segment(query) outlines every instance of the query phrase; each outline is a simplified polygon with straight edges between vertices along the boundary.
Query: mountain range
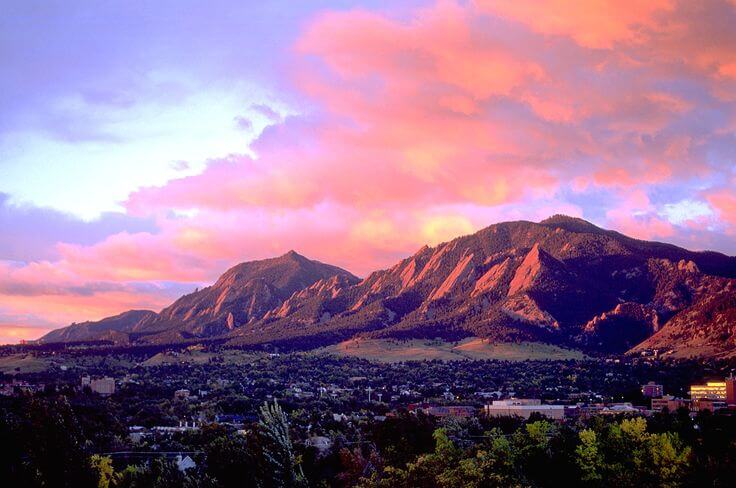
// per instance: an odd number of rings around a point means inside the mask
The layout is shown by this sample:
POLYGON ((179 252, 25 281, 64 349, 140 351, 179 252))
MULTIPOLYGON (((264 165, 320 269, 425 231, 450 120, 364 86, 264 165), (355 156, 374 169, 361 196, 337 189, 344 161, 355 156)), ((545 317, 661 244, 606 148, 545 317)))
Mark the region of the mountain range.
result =
POLYGON ((500 223, 431 248, 427 246, 390 268, 377 271, 362 279, 340 268, 305 258, 293 251, 276 258, 238 264, 224 273, 213 285, 183 296, 160 312, 133 310, 95 322, 78 323, 53 331, 40 339, 41 343, 107 339, 118 343, 157 344, 213 339, 235 346, 310 349, 355 337, 388 338, 441 338, 452 341, 475 335, 493 341, 540 341, 602 353, 656 351, 673 356, 725 357, 736 354, 736 258, 713 252, 695 252, 668 244, 638 240, 596 226, 582 219, 556 215, 538 223, 522 221, 500 223))

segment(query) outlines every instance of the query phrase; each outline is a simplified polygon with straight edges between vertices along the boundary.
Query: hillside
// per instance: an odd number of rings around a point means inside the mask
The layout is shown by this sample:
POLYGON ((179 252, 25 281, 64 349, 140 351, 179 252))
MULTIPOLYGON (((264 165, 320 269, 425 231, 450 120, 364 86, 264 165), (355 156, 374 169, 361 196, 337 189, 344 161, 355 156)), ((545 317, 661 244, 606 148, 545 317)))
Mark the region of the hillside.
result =
MULTIPOLYGON (((433 247, 426 247, 388 269, 376 271, 361 281, 343 270, 309 260, 292 252, 279 258, 242 264, 227 271, 213 286, 183 297, 159 313, 146 316, 126 331, 129 341, 160 343, 195 338, 218 337, 235 346, 275 346, 304 349, 333 344, 358 336, 370 339, 462 339, 475 336, 499 342, 541 342, 607 353, 654 348, 680 355, 723 355, 734 349, 733 327, 736 290, 736 258, 712 252, 695 252, 662 243, 640 241, 575 218, 558 215, 538 223, 523 221, 501 223, 433 247), (703 343, 699 349, 687 348, 697 339, 703 343)), ((56 330, 43 340, 66 336, 56 330)))
POLYGON ((61 342, 108 339, 119 342, 123 341, 163 343, 198 337, 212 337, 262 319, 267 312, 279 306, 294 293, 330 276, 341 280, 346 286, 359 280, 346 271, 337 267, 310 260, 290 250, 286 255, 275 258, 238 264, 227 271, 213 285, 183 296, 157 314, 149 311, 141 312, 133 311, 99 321, 73 325, 53 331, 41 338, 39 342, 61 342))
MULTIPOLYGON (((256 324, 230 332, 232 344, 250 345, 268 342, 304 348, 342 341, 357 335, 369 338, 424 339, 440 337, 453 341, 475 335, 497 341, 540 341, 604 352, 624 352, 661 330, 686 318, 681 313, 716 296, 730 297, 736 271, 736 259, 718 253, 689 251, 667 244, 636 240, 572 217, 556 216, 541 222, 505 222, 433 247, 426 247, 388 269, 375 272, 357 284, 346 287, 321 281, 291 297, 278 309, 256 324)), ((691 324, 694 332, 708 327, 723 330, 723 325, 704 317, 704 323, 691 324)), ((663 350, 680 348, 688 339, 683 336, 682 341, 656 343, 663 350)), ((724 350, 730 347, 727 341, 722 342, 724 350)))

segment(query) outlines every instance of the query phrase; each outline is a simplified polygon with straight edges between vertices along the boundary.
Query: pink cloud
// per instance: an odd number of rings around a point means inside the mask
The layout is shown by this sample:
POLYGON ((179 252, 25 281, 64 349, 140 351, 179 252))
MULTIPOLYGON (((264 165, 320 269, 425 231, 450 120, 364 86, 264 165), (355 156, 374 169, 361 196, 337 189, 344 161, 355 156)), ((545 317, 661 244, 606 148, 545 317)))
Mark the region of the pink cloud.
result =
POLYGON ((658 215, 649 198, 644 191, 639 189, 627 192, 625 197, 613 208, 606 213, 607 222, 608 226, 632 237, 645 240, 653 240, 671 238, 676 232, 674 225, 665 218, 658 215))
POLYGON ((198 282, 211 277, 211 264, 185 250, 178 249, 175 243, 175 236, 165 230, 159 234, 139 233, 133 234, 123 233, 115 234, 92 246, 61 244, 57 245, 62 258, 54 268, 88 280, 127 281, 146 281, 161 280, 191 282, 198 282))
POLYGON ((670 10, 675 2, 671 0, 656 0, 645 2, 633 0, 554 0, 550 1, 530 0, 508 1, 502 0, 475 0, 476 5, 485 11, 504 16, 529 25, 535 30, 544 34, 570 37, 585 47, 596 48, 611 48, 618 42, 637 40, 641 31, 657 25, 656 13, 670 10))
POLYGON ((24 340, 35 340, 54 329, 50 327, 35 327, 21 326, 10 324, 0 323, 0 345, 9 344, 16 344, 24 340))
POLYGON ((292 249, 361 274, 389 265, 426 243, 435 243, 504 219, 539 219, 556 212, 597 218, 600 224, 646 239, 684 239, 696 246, 719 241, 717 234, 694 238, 693 229, 735 227, 736 201, 730 189, 707 190, 707 201, 719 216, 673 224, 661 211, 662 205, 702 196, 703 190, 731 177, 723 174, 736 118, 736 34, 728 20, 736 17, 735 8, 722 2, 515 1, 480 0, 469 3, 442 2, 398 18, 387 11, 352 10, 324 13, 309 21, 295 44, 286 73, 306 113, 284 119, 270 107, 250 107, 276 124, 268 128, 251 148, 257 156, 234 155, 211 161, 202 173, 134 192, 124 204, 130 214, 156 217, 159 232, 118 233, 92 245, 57 244, 59 260, 0 268, 0 305, 21 313, 36 307, 54 320, 91 318, 143 305, 160 308, 168 295, 162 291, 136 288, 135 283, 195 283, 211 281, 231 263, 276 255, 292 249), (678 190, 670 203, 665 196, 671 187, 678 190))
POLYGON ((736 230, 736 194, 732 188, 730 189, 721 189, 707 195, 707 199, 710 204, 720 215, 721 219, 733 227, 732 231, 736 230))
MULTIPOLYGON (((24 265, 0 261, 0 312, 6 312, 21 317, 29 314, 43 318, 47 323, 60 325, 73 321, 85 320, 89 318, 99 318, 131 308, 161 308, 172 299, 172 291, 163 286, 152 283, 91 279, 75 272, 75 262, 65 261, 52 262, 35 262, 24 265)), ((102 270, 108 265, 116 265, 101 259, 96 262, 98 269, 102 270)), ((87 250, 94 252, 94 246, 87 250)))

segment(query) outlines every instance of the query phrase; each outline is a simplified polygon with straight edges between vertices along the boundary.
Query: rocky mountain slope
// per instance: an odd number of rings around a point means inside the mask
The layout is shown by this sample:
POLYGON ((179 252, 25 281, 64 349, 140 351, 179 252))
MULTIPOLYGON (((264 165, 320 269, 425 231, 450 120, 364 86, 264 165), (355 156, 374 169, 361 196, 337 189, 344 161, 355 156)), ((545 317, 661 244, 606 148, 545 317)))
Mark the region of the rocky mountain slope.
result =
POLYGON ((96 322, 75 323, 63 328, 54 330, 45 335, 40 341, 43 342, 70 342, 90 340, 109 340, 116 341, 127 340, 129 334, 137 324, 155 316, 155 312, 147 310, 131 310, 112 317, 109 317, 96 322))
POLYGON ((157 315, 145 317, 131 328, 128 339, 139 342, 159 342, 196 337, 221 337, 233 345, 275 345, 307 349, 359 335, 374 337, 457 339, 473 335, 496 340, 538 340, 605 352, 639 351, 654 348, 677 354, 728 355, 734 348, 734 316, 736 312, 736 258, 710 252, 694 252, 666 244, 635 240, 576 218, 556 216, 538 223, 524 221, 500 223, 432 248, 426 247, 388 269, 377 271, 360 281, 345 271, 313 262, 293 253, 277 259, 239 265, 225 273, 214 286, 182 298, 157 315), (299 261, 298 267, 275 265, 276 261, 299 261))
MULTIPOLYGON (((280 308, 266 315, 263 320, 230 332, 232 344, 278 343, 304 347, 341 340, 358 334, 371 337, 420 338, 444 337, 449 340, 474 335, 500 341, 517 340, 538 340, 605 352, 623 352, 684 319, 677 315, 716 296, 730 296, 736 272, 736 259, 715 253, 696 253, 666 244, 641 241, 599 228, 583 220, 557 216, 538 223, 511 222, 494 225, 480 231, 431 248, 426 247, 387 270, 375 272, 356 285, 345 287, 337 283, 319 282, 289 298, 280 308)), ((681 343, 657 342, 656 347, 664 350, 681 348, 681 343)), ((708 320, 692 328, 716 326, 708 320)), ((722 352, 730 348, 726 341, 723 348, 712 349, 722 352)))
POLYGON ((271 310, 278 307, 293 294, 325 278, 339 279, 347 286, 360 280, 341 268, 310 260, 291 250, 288 254, 276 258, 242 263, 231 268, 220 277, 215 284, 181 297, 159 313, 131 311, 116 317, 71 326, 53 331, 41 338, 39 342, 51 342, 100 339, 140 342, 173 342, 184 339, 222 335, 233 329, 260 320, 271 310))

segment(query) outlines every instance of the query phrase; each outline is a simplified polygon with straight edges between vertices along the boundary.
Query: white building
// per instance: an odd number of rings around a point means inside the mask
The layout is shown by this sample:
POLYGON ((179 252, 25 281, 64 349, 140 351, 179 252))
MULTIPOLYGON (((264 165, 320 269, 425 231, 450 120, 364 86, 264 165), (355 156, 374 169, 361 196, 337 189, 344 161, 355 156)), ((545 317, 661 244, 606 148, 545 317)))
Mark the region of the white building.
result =
POLYGON ((515 416, 527 419, 533 414, 540 414, 552 419, 560 420, 565 418, 565 407, 562 405, 542 405, 540 400, 536 399, 512 399, 510 400, 497 400, 484 407, 484 412, 487 416, 494 417, 504 417, 508 416, 513 417, 515 416))
POLYGON ((179 454, 176 459, 176 464, 179 471, 184 472, 189 469, 192 469, 196 467, 196 464, 189 455, 182 458, 179 454))
POLYGON ((316 448, 320 454, 323 454, 332 447, 332 442, 329 438, 322 436, 314 436, 307 439, 304 443, 308 446, 316 448))
POLYGON ((115 379, 108 377, 97 379, 91 379, 90 376, 83 376, 81 379, 81 384, 82 388, 89 386, 92 391, 101 395, 105 396, 112 395, 115 391, 115 379))

